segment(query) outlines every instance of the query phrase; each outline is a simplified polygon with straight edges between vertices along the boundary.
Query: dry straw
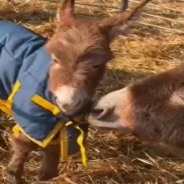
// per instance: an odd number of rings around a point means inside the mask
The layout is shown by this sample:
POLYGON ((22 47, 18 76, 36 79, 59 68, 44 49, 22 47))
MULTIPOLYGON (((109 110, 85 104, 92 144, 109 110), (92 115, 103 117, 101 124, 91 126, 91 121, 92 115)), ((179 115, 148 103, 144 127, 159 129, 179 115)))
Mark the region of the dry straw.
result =
MULTIPOLYGON (((84 170, 79 159, 72 160, 68 163, 60 163, 60 177, 47 183, 58 184, 113 184, 179 184, 184 183, 184 159, 178 156, 173 155, 153 147, 142 142, 130 135, 124 136, 118 133, 105 132, 92 128, 89 134, 88 169, 84 170)), ((160 72, 173 67, 179 62, 183 60, 184 44, 184 36, 153 27, 141 25, 134 30, 132 36, 128 37, 119 37, 112 45, 116 58, 110 62, 106 77, 101 85, 98 89, 97 96, 100 96, 114 90, 119 89, 132 82, 145 76, 160 72)), ((54 26, 54 14, 56 10, 57 4, 46 1, 33 1, 29 3, 10 5, 3 0, 0 7, 0 21, 14 22, 25 26, 45 36, 49 37, 53 34, 54 26)), ((174 19, 178 21, 184 21, 184 17, 182 14, 184 7, 183 1, 155 0, 156 6, 163 6, 167 8, 155 9, 154 6, 148 6, 143 10, 147 13, 151 13, 156 15, 174 19), (170 9, 176 9, 180 11, 174 11, 170 9)), ((2 147, 0 151, 0 183, 4 183, 5 170, 10 156, 9 148, 5 148, 8 132, 6 128, 11 122, 2 116, 1 120, 3 124, 1 124, 1 143, 2 147)), ((40 153, 34 152, 30 158, 29 162, 26 166, 26 179, 30 184, 37 183, 36 178, 40 164, 40 153)), ((88 13, 100 15, 112 16, 119 11, 116 9, 96 8, 81 6, 77 6, 78 13, 88 13)), ((142 21, 149 23, 184 31, 184 26, 181 24, 175 24, 169 21, 144 15, 142 21)), ((118 2, 114 0, 86 0, 80 2, 89 3, 108 3, 113 6, 118 6, 118 2)), ((89 17, 80 17, 86 19, 94 19, 89 17)))

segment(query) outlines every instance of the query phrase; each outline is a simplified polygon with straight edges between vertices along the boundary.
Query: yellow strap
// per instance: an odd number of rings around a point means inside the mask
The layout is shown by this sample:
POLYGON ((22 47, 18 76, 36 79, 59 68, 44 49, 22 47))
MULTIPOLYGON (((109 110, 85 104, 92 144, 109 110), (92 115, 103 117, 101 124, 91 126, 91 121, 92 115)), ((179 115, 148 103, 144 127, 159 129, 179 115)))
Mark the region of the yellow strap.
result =
POLYGON ((61 127, 60 134, 60 138, 61 152, 61 156, 64 161, 66 161, 68 158, 68 153, 67 155, 68 149, 68 144, 67 137, 66 133, 67 135, 66 128, 67 127, 63 127, 62 129, 61 127))
POLYGON ((81 156, 83 165, 85 166, 83 167, 87 167, 87 166, 86 151, 84 145, 83 146, 84 137, 84 133, 82 129, 77 125, 74 127, 80 131, 80 134, 78 138, 77 137, 77 142, 80 147, 81 156))
POLYGON ((9 141, 11 141, 11 139, 12 135, 16 135, 20 133, 20 130, 18 125, 15 125, 12 129, 13 134, 9 137, 9 141))
POLYGON ((69 126, 73 124, 73 122, 71 121, 67 123, 66 122, 65 126, 69 126))
POLYGON ((40 96, 38 95, 34 95, 31 99, 31 100, 42 107, 43 107, 48 110, 50 111, 55 115, 59 114, 61 112, 59 108, 51 103, 40 96))
MULTIPOLYGON (((50 111, 55 115, 56 115, 61 112, 59 108, 51 103, 40 96, 39 95, 35 95, 32 97, 32 101, 41 106, 50 111)), ((63 160, 67 160, 68 156, 67 151, 68 153, 68 146, 66 132, 66 127, 74 123, 71 121, 65 124, 65 127, 61 128, 60 134, 60 138, 61 150, 62 158, 63 160)), ((84 134, 83 130, 78 126, 76 126, 74 127, 80 131, 80 134, 77 140, 78 145, 79 143, 82 160, 82 162, 85 167, 87 167, 86 157, 85 150, 84 145, 83 147, 84 134)), ((77 118, 76 116, 75 121, 82 121, 85 117, 85 119, 87 118, 83 115, 78 117, 77 118)))
POLYGON ((13 116, 11 109, 11 107, 9 103, 7 101, 0 99, 0 109, 9 116, 13 116))
POLYGON ((13 133, 15 134, 20 133, 20 130, 18 125, 15 125, 12 129, 13 133))
POLYGON ((21 86, 20 82, 18 81, 17 81, 14 86, 12 92, 9 96, 7 102, 8 100, 8 103, 12 104, 12 101, 15 94, 21 86))
POLYGON ((9 116, 13 116, 13 114, 11 108, 13 98, 15 94, 18 90, 20 87, 21 86, 19 81, 17 81, 14 86, 12 92, 9 96, 7 100, 8 101, 0 99, 0 109, 4 112, 9 116))
MULTIPOLYGON (((84 145, 83 146, 84 137, 84 133, 82 129, 77 125, 73 127, 77 129, 80 131, 80 134, 78 138, 77 137, 77 142, 80 148, 82 162, 84 166, 84 167, 88 167, 87 166, 86 151, 84 145)), ((66 131, 66 127, 63 127, 60 132, 60 139, 61 147, 62 159, 65 160, 69 157, 67 155, 68 147, 67 140, 66 131)), ((71 121, 67 123, 64 125, 68 126, 74 123, 71 121)))
MULTIPOLYGON (((80 134, 77 140, 77 142, 80 147, 81 156, 82 162, 85 168, 86 166, 87 168, 87 164, 86 153, 85 148, 83 144, 84 138, 84 131, 77 125, 73 127, 77 129, 80 131, 80 134)), ((71 121, 67 123, 66 122, 65 126, 69 126, 73 124, 73 122, 71 121)), ((84 116, 83 118, 85 118, 84 116)))
MULTIPOLYGON (((36 94, 36 95, 33 96, 31 100, 37 104, 52 112, 55 116, 56 115, 61 112, 59 108, 51 103, 40 96, 36 94)), ((11 116, 12 116, 11 107, 12 101, 15 94, 21 86, 20 82, 18 81, 17 81, 14 86, 13 90, 9 97, 7 101, 0 100, 1 109, 6 113, 11 116)), ((67 153, 68 149, 67 139, 66 132, 66 127, 61 128, 60 126, 61 130, 60 132, 61 150, 63 160, 66 160, 68 157, 67 153)), ((84 134, 83 130, 78 126, 76 126, 74 127, 80 131, 80 134, 77 140, 78 145, 79 143, 82 160, 82 162, 85 167, 87 167, 86 155, 84 145, 83 147, 84 134)), ((14 134, 19 133, 20 128, 18 126, 14 126, 13 130, 14 134)), ((84 117, 85 116, 81 116, 76 118, 78 120, 80 119, 81 121, 84 117)), ((66 125, 68 126, 74 123, 71 122, 68 122, 66 125)))

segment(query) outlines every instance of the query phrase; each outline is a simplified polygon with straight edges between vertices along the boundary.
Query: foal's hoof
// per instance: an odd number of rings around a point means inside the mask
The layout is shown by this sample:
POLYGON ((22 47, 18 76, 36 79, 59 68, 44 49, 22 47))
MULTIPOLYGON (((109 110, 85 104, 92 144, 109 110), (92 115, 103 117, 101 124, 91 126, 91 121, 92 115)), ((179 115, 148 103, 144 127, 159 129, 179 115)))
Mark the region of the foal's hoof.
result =
POLYGON ((50 173, 41 172, 39 176, 39 180, 42 181, 47 181, 52 179, 58 176, 58 174, 56 173, 48 172, 50 173))
POLYGON ((9 184, 23 184, 23 180, 19 177, 16 175, 17 174, 11 171, 10 170, 7 174, 6 178, 6 182, 4 183, 9 184))

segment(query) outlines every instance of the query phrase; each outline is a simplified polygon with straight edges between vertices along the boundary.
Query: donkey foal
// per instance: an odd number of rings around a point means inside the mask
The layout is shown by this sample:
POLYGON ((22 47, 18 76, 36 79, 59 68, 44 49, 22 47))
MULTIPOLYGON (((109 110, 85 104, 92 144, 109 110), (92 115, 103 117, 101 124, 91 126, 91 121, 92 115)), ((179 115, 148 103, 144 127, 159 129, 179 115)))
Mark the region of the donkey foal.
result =
MULTIPOLYGON (((116 36, 125 34, 130 27, 138 20, 140 16, 138 10, 146 4, 149 0, 147 0, 133 10, 125 12, 122 14, 96 22, 91 23, 78 20, 73 14, 74 10, 74 0, 65 0, 59 9, 57 15, 57 26, 56 31, 52 38, 48 40, 27 29, 20 26, 8 23, 0 22, 0 54, 0 84, 1 88, 0 93, 0 99, 7 100, 8 108, 2 104, 2 109, 8 114, 14 117, 16 121, 15 132, 11 137, 12 143, 13 155, 8 167, 7 176, 7 182, 20 184, 24 163, 29 153, 34 150, 39 146, 43 147, 44 155, 43 162, 40 173, 41 173, 40 179, 45 180, 50 179, 57 175, 57 167, 59 163, 60 149, 60 144, 50 144, 60 136, 68 135, 60 140, 68 139, 68 148, 67 150, 62 147, 63 156, 72 155, 76 153, 80 150, 76 140, 80 134, 79 130, 72 127, 65 127, 65 120, 60 117, 61 113, 68 117, 73 118, 84 113, 88 110, 93 96, 98 85, 104 74, 107 62, 113 58, 112 52, 110 48, 110 44, 116 36), (61 133, 64 129, 65 133, 61 133)), ((88 128, 88 123, 79 126, 84 133, 86 139, 88 128)), ((83 117, 80 121, 84 121, 83 117)))

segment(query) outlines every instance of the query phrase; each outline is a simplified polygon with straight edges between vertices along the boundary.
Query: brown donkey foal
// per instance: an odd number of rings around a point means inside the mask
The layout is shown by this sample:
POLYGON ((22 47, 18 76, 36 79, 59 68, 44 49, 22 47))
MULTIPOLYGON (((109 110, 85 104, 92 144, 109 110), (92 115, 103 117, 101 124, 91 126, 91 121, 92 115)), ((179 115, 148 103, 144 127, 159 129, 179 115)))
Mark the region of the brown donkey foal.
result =
MULTIPOLYGON (((49 91, 54 94, 56 103, 60 110, 68 116, 75 116, 84 113, 84 109, 88 108, 88 106, 99 82, 102 78, 105 71, 106 63, 113 58, 113 56, 110 48, 110 44, 116 36, 125 34, 129 28, 135 23, 140 16, 139 15, 138 10, 146 4, 150 0, 147 0, 138 7, 131 11, 124 12, 123 14, 119 15, 96 22, 81 21, 74 17, 73 10, 74 12, 74 0, 65 0, 58 12, 57 17, 57 28, 55 33, 51 39, 47 41, 44 47, 51 57, 51 63, 49 67, 48 74, 49 91)), ((14 152, 8 167, 7 178, 8 183, 15 183, 19 184, 23 171, 24 162, 25 162, 30 152, 36 149, 38 145, 30 140, 26 135, 20 132, 19 134, 12 136, 12 148, 14 152)), ((60 145, 52 145, 50 144, 43 149, 44 154, 40 178, 42 180, 47 180, 57 175, 57 168, 59 163, 60 151, 60 145)), ((44 63, 40 66, 40 70, 36 69, 37 73, 44 67, 44 63)), ((47 118, 43 124, 47 126, 47 118)), ((21 86, 20 91, 25 87, 21 86)), ((21 104, 27 104, 27 100, 26 102, 21 104)), ((14 109, 17 108, 13 106, 14 109)))
POLYGON ((124 88, 110 93, 101 98, 95 105, 94 108, 93 113, 91 113, 88 120, 91 125, 98 127, 110 129, 118 130, 123 133, 131 133, 146 141, 151 142, 154 146, 159 144, 163 146, 163 148, 170 148, 170 151, 183 151, 184 149, 184 77, 184 65, 182 64, 176 68, 157 74, 153 75, 137 81, 131 84, 124 88))

